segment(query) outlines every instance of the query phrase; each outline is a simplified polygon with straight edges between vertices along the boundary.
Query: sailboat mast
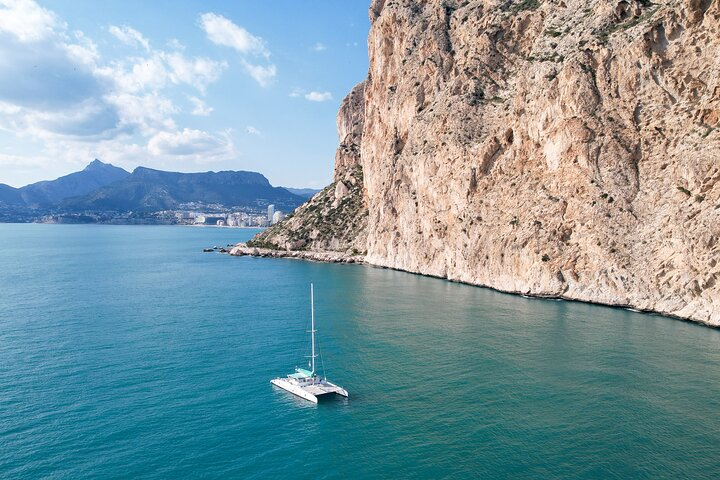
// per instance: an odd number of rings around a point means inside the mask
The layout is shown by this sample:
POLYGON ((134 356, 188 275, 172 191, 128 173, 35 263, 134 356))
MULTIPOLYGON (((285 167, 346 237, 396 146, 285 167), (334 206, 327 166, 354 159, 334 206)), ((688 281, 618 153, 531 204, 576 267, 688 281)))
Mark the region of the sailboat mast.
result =
POLYGON ((313 285, 311 282, 311 336, 312 350, 311 352, 312 370, 313 375, 315 372, 315 339, 314 316, 314 294, 313 285))

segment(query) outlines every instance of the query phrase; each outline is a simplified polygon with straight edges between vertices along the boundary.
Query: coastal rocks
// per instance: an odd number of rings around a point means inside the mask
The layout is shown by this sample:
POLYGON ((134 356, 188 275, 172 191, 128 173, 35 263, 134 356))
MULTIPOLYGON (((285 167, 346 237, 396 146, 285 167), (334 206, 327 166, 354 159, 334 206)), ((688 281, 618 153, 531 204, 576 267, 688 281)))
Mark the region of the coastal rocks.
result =
POLYGON ((354 255, 343 252, 321 251, 305 251, 283 250, 264 248, 251 247, 244 243, 239 243, 228 251, 229 255, 236 256, 249 256, 279 258, 291 258, 309 260, 332 263, 364 263, 364 257, 359 255, 354 255))
POLYGON ((367 263, 525 294, 565 298, 655 311, 720 327, 720 70, 720 2, 716 0, 676 0, 653 2, 631 0, 509 1, 484 0, 374 1, 370 4, 369 73, 360 93, 357 86, 338 114, 338 126, 342 128, 334 178, 350 187, 344 198, 360 198, 362 214, 342 226, 341 239, 332 211, 337 183, 319 194, 327 208, 310 222, 287 223, 278 239, 302 240, 307 250, 330 249, 332 243, 364 253, 367 263), (361 186, 344 181, 350 170, 357 171, 361 186))

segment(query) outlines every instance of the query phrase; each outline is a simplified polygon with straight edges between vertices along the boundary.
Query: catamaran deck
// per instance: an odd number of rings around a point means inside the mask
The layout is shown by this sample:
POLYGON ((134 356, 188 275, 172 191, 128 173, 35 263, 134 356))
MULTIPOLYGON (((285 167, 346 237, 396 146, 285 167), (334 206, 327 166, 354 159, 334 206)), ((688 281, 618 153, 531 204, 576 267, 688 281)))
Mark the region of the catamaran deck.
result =
POLYGON ((348 397, 348 392, 341 387, 317 376, 311 372, 303 369, 297 369, 296 373, 289 375, 285 378, 276 378, 271 380, 272 384, 307 400, 317 403, 318 397, 324 395, 332 393, 348 397))
POLYGON ((333 386, 321 384, 319 385, 313 385, 301 387, 303 390, 316 396, 331 393, 336 393, 344 396, 348 396, 344 389, 341 388, 334 385, 333 386))

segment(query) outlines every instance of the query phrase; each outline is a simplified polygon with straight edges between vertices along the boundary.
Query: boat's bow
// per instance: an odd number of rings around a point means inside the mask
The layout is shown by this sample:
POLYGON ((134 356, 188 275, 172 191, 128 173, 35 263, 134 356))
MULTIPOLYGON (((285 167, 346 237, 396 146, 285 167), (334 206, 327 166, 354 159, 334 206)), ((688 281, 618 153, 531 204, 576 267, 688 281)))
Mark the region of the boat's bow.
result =
POLYGON ((314 403, 318 403, 318 399, 315 395, 299 385, 291 383, 288 379, 280 378, 276 378, 271 380, 272 384, 298 396, 314 403))

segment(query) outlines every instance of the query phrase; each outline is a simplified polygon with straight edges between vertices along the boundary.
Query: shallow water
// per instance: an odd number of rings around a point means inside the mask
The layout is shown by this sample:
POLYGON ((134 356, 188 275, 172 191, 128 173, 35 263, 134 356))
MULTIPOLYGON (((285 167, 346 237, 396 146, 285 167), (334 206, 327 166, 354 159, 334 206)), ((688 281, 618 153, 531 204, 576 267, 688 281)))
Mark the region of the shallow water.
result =
POLYGON ((336 265, 281 259, 236 258, 202 252, 202 248, 248 239, 253 231, 216 228, 0 224, 0 477, 7 478, 407 478, 507 477, 518 478, 720 478, 720 457, 715 453, 720 435, 720 331, 657 316, 577 303, 522 298, 440 280, 364 266, 336 265), (291 372, 308 348, 309 284, 315 282, 317 326, 328 377, 348 389, 351 396, 314 405, 271 387, 268 379, 291 372))

